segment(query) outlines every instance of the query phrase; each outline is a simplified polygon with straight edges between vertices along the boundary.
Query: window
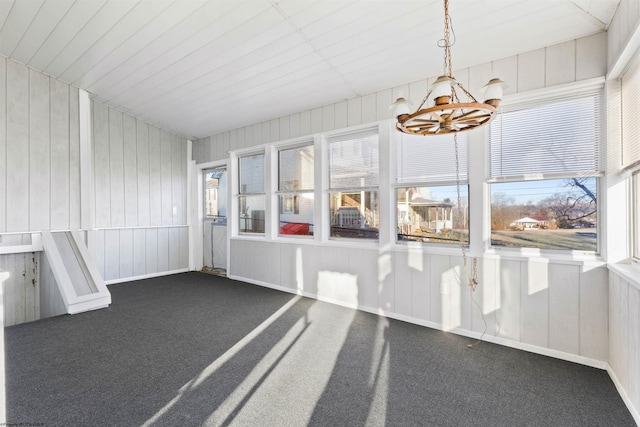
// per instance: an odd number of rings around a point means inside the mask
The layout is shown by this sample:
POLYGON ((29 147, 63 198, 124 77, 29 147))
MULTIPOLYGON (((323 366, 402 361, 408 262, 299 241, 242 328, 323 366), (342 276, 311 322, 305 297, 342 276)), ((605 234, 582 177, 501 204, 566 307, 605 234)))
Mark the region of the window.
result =
POLYGON ((313 219, 314 213, 314 145, 305 145, 300 147, 281 149, 278 153, 278 187, 279 209, 279 235, 301 235, 312 236, 314 231, 313 219))
POLYGON ((599 88, 549 100, 506 108, 490 125, 491 243, 493 247, 525 247, 547 249, 597 251, 597 178, 600 174, 601 92, 599 88))
POLYGON ((543 249, 557 249, 591 251, 597 251, 597 183, 596 177, 498 183, 491 184, 491 242, 493 246, 512 247, 531 247, 543 249))
POLYGON ((629 69, 622 77, 620 82, 621 88, 622 148, 621 153, 622 167, 627 170, 635 170, 632 175, 632 193, 631 197, 633 237, 632 248, 633 246, 632 258, 640 264, 640 172, 638 168, 640 161, 640 57, 636 57, 629 69))
POLYGON ((265 195, 264 191, 265 173, 265 155, 263 153, 245 156, 239 158, 239 194, 238 198, 239 216, 239 231, 249 233, 265 233, 265 195))
POLYGON ((640 164, 640 132, 640 57, 637 57, 629 69, 623 76, 620 83, 621 87, 622 136, 622 150, 621 154, 623 167, 628 168, 640 164))
POLYGON ((330 237, 377 239, 379 232, 379 199, 378 195, 379 173, 379 143, 377 128, 328 138, 329 183, 330 237))
POLYGON ((205 192, 204 201, 205 217, 210 220, 217 223, 226 223, 227 209, 227 197, 226 190, 227 180, 226 167, 211 169, 203 171, 205 192))
POLYGON ((396 151, 396 209, 397 241, 415 241, 429 243, 468 244, 469 240, 468 226, 469 218, 467 159, 467 133, 458 135, 424 136, 401 134, 396 151))

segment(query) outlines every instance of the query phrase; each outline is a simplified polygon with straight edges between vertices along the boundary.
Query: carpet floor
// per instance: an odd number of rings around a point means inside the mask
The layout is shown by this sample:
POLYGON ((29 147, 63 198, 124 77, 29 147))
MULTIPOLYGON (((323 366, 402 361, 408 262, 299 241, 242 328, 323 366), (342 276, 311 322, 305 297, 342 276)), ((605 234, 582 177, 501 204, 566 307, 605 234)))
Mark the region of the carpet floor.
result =
POLYGON ((49 426, 548 426, 632 426, 636 424, 605 371, 484 342, 470 349, 471 339, 229 279, 200 273, 186 273, 109 286, 113 302, 109 308, 70 316, 61 316, 5 328, 7 422, 49 426))

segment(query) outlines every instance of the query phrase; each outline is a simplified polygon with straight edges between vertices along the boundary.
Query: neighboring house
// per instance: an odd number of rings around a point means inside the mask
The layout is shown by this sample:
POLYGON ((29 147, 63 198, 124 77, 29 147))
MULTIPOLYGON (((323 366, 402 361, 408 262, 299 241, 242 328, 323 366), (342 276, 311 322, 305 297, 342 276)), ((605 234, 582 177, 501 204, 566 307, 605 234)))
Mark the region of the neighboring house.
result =
POLYGON ((409 226, 409 230, 405 230, 410 234, 419 229, 426 232, 432 232, 439 233, 443 229, 451 229, 453 225, 453 204, 447 201, 437 200, 431 199, 428 188, 422 187, 414 193, 413 192, 408 196, 408 200, 398 200, 398 205, 399 217, 404 221, 399 221, 399 225, 409 226))
POLYGON ((511 223, 509 226, 524 230, 529 229, 544 229, 548 228, 550 222, 553 222, 550 218, 542 216, 532 216, 521 218, 511 223))

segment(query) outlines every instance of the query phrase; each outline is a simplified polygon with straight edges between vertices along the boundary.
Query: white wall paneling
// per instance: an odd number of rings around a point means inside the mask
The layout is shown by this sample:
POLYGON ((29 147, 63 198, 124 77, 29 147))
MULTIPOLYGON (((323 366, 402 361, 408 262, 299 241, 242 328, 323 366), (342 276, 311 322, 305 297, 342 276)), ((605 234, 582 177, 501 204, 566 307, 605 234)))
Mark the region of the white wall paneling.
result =
POLYGON ((97 231, 95 253, 105 281, 112 283, 135 277, 163 274, 188 269, 187 186, 187 140, 179 136, 144 122, 94 100, 93 104, 93 116, 95 208, 97 231))
POLYGON ((381 256, 377 249, 283 243, 234 238, 231 242, 232 257, 229 272, 230 277, 373 312, 477 338, 486 330, 485 339, 603 368, 608 358, 607 304, 607 268, 601 265, 591 266, 555 261, 536 261, 485 257, 478 260, 480 284, 472 295, 467 285, 461 256, 427 253, 420 250, 390 250, 381 256), (472 298, 478 303, 482 311, 473 303, 472 298))
POLYGON ((109 172, 110 184, 109 204, 110 208, 110 221, 109 225, 113 227, 121 227, 125 225, 124 177, 123 138, 123 114, 113 108, 108 107, 108 130, 109 158, 108 168, 109 172))
POLYGON ((24 185, 29 182, 29 72, 27 68, 8 60, 6 64, 7 68, 6 77, 6 98, 7 112, 6 135, 7 139, 5 160, 6 164, 7 183, 5 204, 6 208, 6 231, 29 231, 29 187, 24 185))
POLYGON ((139 221, 138 198, 138 178, 137 155, 137 120, 131 116, 123 115, 123 165, 124 195, 124 225, 127 227, 133 227, 137 226, 139 221))
POLYGON ((109 228, 186 225, 186 164, 187 140, 181 137, 132 117, 94 100, 93 107, 94 172, 96 227, 101 228, 109 228))
MULTIPOLYGON (((50 79, 50 112, 51 116, 50 135, 51 141, 50 156, 51 164, 58 166, 51 169, 50 202, 51 216, 50 227, 54 230, 62 230, 71 228, 71 208, 72 179, 70 167, 72 147, 70 131, 70 112, 69 103, 71 94, 68 85, 54 79, 50 79)), ((77 171, 77 167, 75 167, 76 174, 73 178, 74 182, 73 192, 76 193, 75 202, 79 201, 78 195, 79 193, 77 171)), ((73 141, 74 164, 79 166, 77 139, 73 141)), ((76 124, 78 111, 74 111, 76 117, 76 124)))
POLYGON ((637 422, 640 422, 640 414, 638 410, 640 406, 640 329, 639 282, 628 277, 612 269, 609 273, 608 297, 609 305, 609 344, 608 349, 609 371, 619 391, 637 422))
POLYGON ((29 154, 28 165, 29 177, 28 181, 29 189, 29 225, 31 230, 50 230, 50 192, 51 188, 50 173, 50 126, 42 126, 50 121, 50 98, 49 77, 29 69, 29 154))
POLYGON ((9 273, 9 277, 5 281, 3 286, 4 302, 4 325, 9 326, 40 319, 40 254, 36 252, 27 252, 25 253, 0 255, 0 271, 5 271, 9 273))
MULTIPOLYGON (((7 87, 6 83, 7 67, 7 61, 4 57, 0 57, 0 153, 7 153, 7 134, 6 130, 7 126, 7 87)), ((7 208, 6 204, 7 190, 7 165, 6 160, 4 161, 0 160, 0 201, 4 201, 5 203, 0 204, 0 232, 6 231, 6 222, 7 208)))
POLYGON ((67 313, 66 308, 47 258, 46 256, 41 256, 40 275, 40 318, 46 318, 65 314, 67 313))
POLYGON ((168 227, 122 228, 101 229, 94 231, 93 241, 95 242, 99 269, 107 284, 120 282, 133 279, 160 275, 184 271, 188 270, 188 226, 170 226, 168 227))
POLYGON ((0 232, 15 232, 78 229, 80 222, 79 102, 78 90, 38 72, 8 59, 0 57, 0 150, 3 154, 0 158, 0 232))

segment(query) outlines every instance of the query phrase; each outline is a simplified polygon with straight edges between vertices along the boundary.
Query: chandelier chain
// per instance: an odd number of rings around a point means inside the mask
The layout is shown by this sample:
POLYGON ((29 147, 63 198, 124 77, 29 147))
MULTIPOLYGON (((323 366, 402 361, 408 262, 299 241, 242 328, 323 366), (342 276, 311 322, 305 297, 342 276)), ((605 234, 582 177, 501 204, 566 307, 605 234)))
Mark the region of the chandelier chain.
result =
POLYGON ((406 99, 400 96, 392 106, 397 122, 396 129, 407 134, 430 135, 454 133, 473 129, 487 124, 495 117, 500 100, 502 88, 496 85, 503 83, 498 79, 491 79, 487 85, 480 91, 484 93, 490 86, 493 90, 491 98, 479 103, 474 96, 459 82, 453 77, 452 48, 456 43, 456 36, 452 20, 449 11, 449 0, 443 0, 444 6, 444 19, 443 38, 438 40, 437 46, 443 49, 443 74, 436 78, 431 87, 420 103, 417 109, 412 112, 412 107, 406 99), (466 96, 467 101, 460 100, 466 96))
POLYGON ((444 0, 444 69, 447 76, 452 77, 452 62, 451 58, 450 29, 450 20, 448 8, 448 0, 444 0))

